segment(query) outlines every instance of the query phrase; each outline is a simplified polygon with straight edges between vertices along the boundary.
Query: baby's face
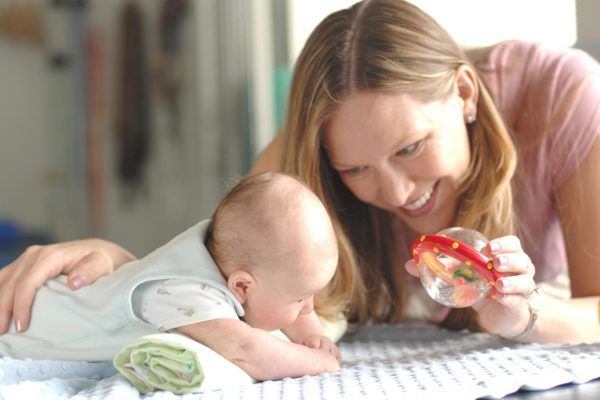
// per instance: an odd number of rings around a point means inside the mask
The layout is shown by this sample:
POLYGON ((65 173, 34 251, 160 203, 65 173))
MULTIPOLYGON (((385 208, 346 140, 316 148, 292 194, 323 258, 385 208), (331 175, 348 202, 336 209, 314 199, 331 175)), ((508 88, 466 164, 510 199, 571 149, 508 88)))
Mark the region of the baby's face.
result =
POLYGON ((283 191, 279 193, 274 189, 269 201, 282 201, 265 211, 264 217, 271 218, 254 237, 255 245, 251 246, 256 255, 253 259, 255 263, 250 272, 257 283, 246 295, 243 305, 245 312, 244 320, 253 327, 269 331, 287 328, 301 316, 313 312, 314 295, 326 286, 334 275, 338 260, 337 242, 330 218, 322 204, 314 194, 300 184, 291 179, 286 183, 296 188, 295 193, 283 191))
POLYGON ((284 329, 290 326, 301 316, 312 312, 314 305, 314 296, 326 286, 333 276, 338 262, 337 247, 326 252, 308 257, 303 260, 289 260, 288 264, 277 267, 286 272, 274 273, 270 276, 264 275, 257 277, 257 284, 253 291, 249 294, 244 306, 245 313, 244 320, 253 327, 269 331, 284 329), (311 264, 306 264, 307 260, 311 264))

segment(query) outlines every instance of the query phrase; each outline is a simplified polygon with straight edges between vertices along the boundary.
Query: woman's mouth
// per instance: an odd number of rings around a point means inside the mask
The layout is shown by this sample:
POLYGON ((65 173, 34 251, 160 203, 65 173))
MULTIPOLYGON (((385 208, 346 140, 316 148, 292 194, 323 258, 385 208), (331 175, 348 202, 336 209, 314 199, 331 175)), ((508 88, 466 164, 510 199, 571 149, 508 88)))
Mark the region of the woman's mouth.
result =
POLYGON ((429 212, 433 206, 438 183, 437 181, 434 185, 425 192, 417 199, 400 207, 401 211, 411 217, 415 217, 423 215, 429 212))

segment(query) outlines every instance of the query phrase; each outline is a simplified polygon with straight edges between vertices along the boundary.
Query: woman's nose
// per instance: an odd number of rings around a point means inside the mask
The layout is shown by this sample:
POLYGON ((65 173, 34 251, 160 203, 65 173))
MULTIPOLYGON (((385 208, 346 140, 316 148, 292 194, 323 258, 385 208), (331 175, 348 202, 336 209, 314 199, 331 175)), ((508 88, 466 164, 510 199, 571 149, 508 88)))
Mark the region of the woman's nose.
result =
POLYGON ((393 208, 397 208, 403 206, 406 202, 410 193, 410 187, 411 185, 410 180, 399 171, 393 170, 391 167, 379 173, 379 191, 381 199, 388 205, 393 208))

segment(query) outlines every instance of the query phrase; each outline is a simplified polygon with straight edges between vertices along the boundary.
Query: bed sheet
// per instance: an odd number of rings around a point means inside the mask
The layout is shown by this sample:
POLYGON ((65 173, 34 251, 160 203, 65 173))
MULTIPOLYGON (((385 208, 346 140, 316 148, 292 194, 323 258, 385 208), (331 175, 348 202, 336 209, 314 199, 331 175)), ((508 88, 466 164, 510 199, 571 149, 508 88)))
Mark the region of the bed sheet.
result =
POLYGON ((340 344, 344 361, 340 372, 315 376, 262 382, 244 386, 232 385, 221 390, 179 396, 168 392, 154 392, 143 396, 134 388, 108 363, 18 360, 6 358, 0 359, 0 399, 42 399, 51 398, 94 399, 287 399, 364 399, 407 398, 432 399, 441 397, 456 399, 499 398, 523 388, 531 390, 541 390, 567 383, 582 383, 600 377, 600 344, 522 344, 506 341, 492 335, 479 333, 453 332, 426 325, 406 324, 394 326, 385 325, 365 327, 346 335, 340 344))

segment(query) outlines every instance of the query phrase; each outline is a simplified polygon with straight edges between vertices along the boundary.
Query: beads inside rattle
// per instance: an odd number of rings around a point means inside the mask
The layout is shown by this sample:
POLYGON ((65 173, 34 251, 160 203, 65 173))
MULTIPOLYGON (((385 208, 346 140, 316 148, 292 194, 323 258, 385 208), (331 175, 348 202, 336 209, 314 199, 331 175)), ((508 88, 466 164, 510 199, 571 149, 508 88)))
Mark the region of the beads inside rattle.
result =
POLYGON ((469 307, 489 295, 493 287, 502 274, 495 270, 490 259, 481 253, 489 241, 482 234, 474 230, 460 227, 446 228, 434 235, 424 235, 416 239, 412 246, 413 258, 417 264, 420 274, 421 283, 431 297, 438 302, 447 306, 457 308, 469 307))

